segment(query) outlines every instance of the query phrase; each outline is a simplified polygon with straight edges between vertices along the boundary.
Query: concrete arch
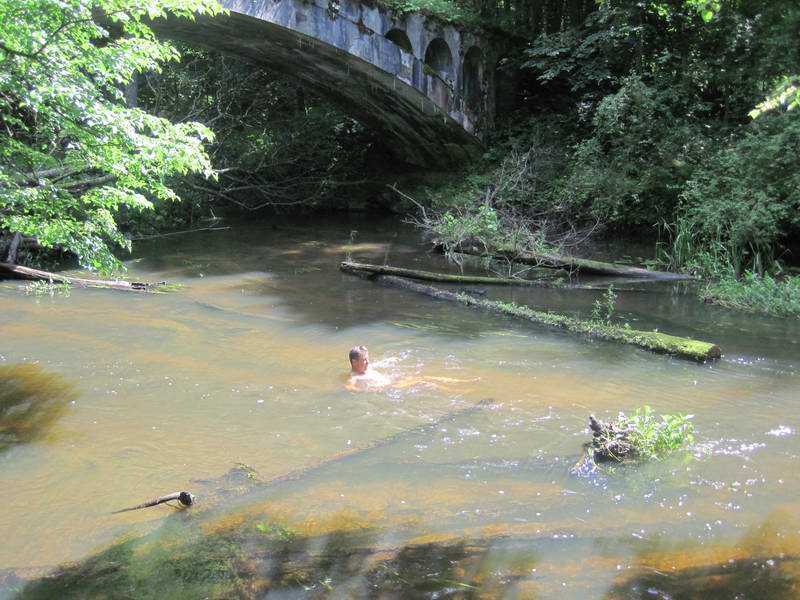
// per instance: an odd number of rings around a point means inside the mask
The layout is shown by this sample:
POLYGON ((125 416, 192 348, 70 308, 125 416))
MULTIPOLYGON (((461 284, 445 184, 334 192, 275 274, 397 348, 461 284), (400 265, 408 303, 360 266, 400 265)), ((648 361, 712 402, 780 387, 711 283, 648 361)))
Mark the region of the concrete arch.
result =
MULTIPOLYGON (((258 65, 283 73, 339 105, 341 109, 382 136, 398 159, 420 166, 448 167, 480 155, 482 148, 475 126, 475 115, 467 115, 452 91, 452 84, 461 73, 460 65, 455 65, 452 49, 462 46, 462 32, 454 27, 436 25, 432 29, 425 15, 411 14, 399 20, 391 11, 360 0, 339 0, 339 12, 332 16, 327 0, 220 0, 229 13, 194 19, 158 19, 151 24, 158 34, 242 57, 258 65), (427 50, 430 66, 419 59, 423 48, 427 50), (400 47, 407 39, 415 53, 409 53, 400 47), (388 35, 394 29, 406 33, 403 39, 399 33, 388 35)), ((470 33, 471 46, 479 42, 470 33)))
POLYGON ((406 52, 413 55, 413 48, 410 40, 407 34, 404 30, 395 28, 387 32, 384 36, 391 42, 398 46, 406 52))
POLYGON ((444 79, 451 81, 455 80, 455 72, 452 53, 445 39, 436 37, 428 44, 423 62, 437 73, 444 79))
POLYGON ((476 46, 471 46, 465 54, 462 65, 461 84, 461 95, 468 109, 474 112, 480 110, 482 91, 482 84, 484 80, 484 67, 483 54, 480 48, 476 46))

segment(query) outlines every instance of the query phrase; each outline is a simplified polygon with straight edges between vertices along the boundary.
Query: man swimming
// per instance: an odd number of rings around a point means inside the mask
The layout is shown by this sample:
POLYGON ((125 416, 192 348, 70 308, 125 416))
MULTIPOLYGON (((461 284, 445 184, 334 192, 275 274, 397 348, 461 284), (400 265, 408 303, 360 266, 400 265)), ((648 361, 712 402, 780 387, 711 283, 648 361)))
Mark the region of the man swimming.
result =
MULTIPOLYGON (((359 345, 350 349, 349 356, 351 371, 345 387, 352 391, 361 391, 369 389, 383 388, 389 386, 393 388, 406 388, 421 385, 425 385, 435 388, 446 389, 447 384, 473 382, 479 379, 463 380, 446 377, 420 376, 408 377, 398 380, 393 380, 389 377, 375 370, 370 368, 369 352, 365 346, 359 345)), ((397 358, 384 359, 380 364, 384 365, 400 360, 397 358)))
POLYGON ((349 353, 349 357, 351 368, 351 373, 346 385, 347 389, 358 390, 374 387, 383 387, 391 383, 390 378, 370 368, 369 353, 367 347, 360 345, 350 349, 349 353))

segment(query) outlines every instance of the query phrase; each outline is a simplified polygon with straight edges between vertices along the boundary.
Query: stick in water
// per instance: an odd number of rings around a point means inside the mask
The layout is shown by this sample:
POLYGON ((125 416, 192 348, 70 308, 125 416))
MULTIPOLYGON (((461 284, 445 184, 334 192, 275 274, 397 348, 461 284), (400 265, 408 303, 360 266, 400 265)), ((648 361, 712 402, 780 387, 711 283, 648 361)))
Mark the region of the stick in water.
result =
POLYGON ((116 514, 154 506, 174 500, 178 500, 183 507, 188 507, 193 505, 195 501, 195 497, 190 493, 185 491, 181 491, 166 495, 143 503, 135 506, 115 511, 111 514, 116 514))

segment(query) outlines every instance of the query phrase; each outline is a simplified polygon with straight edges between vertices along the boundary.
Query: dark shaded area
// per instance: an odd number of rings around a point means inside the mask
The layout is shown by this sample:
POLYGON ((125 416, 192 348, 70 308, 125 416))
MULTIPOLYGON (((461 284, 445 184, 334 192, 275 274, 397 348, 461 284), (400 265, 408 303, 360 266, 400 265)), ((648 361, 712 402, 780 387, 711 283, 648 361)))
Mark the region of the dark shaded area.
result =
POLYGON ((77 397, 75 390, 67 381, 56 375, 47 373, 34 363, 18 365, 0 366, 0 453, 16 445, 32 442, 43 437, 64 414, 70 401, 77 397))
POLYGON ((15 597, 19 599, 122 598, 226 598, 257 599, 268 595, 283 598, 460 598, 499 597, 511 592, 534 560, 520 561, 501 554, 498 561, 490 560, 491 544, 480 541, 471 542, 461 541, 404 546, 396 548, 381 546, 378 531, 370 529, 347 530, 314 537, 301 537, 291 530, 270 521, 249 520, 203 534, 197 526, 186 532, 177 516, 158 534, 160 538, 124 541, 80 563, 63 568, 50 576, 25 584, 15 597))
POLYGON ((736 598, 748 599, 795 600, 800 596, 800 585, 797 580, 800 575, 800 557, 785 558, 755 557, 733 563, 717 564, 690 568, 668 573, 651 571, 641 573, 632 579, 613 587, 606 596, 605 600, 671 599, 676 600, 730 600, 736 598))
POLYGON ((424 62, 444 78, 451 80, 455 79, 453 71, 453 60, 451 51, 447 43, 442 38, 437 38, 431 41, 431 42, 426 50, 424 62))
POLYGON ((399 29, 392 29, 384 36, 388 39, 408 53, 413 55, 413 48, 406 32, 399 29))
POLYGON ((481 49, 477 47, 472 47, 466 52, 463 64, 462 89, 462 95, 468 107, 479 107, 481 99, 481 81, 483 80, 482 67, 482 56, 481 49))

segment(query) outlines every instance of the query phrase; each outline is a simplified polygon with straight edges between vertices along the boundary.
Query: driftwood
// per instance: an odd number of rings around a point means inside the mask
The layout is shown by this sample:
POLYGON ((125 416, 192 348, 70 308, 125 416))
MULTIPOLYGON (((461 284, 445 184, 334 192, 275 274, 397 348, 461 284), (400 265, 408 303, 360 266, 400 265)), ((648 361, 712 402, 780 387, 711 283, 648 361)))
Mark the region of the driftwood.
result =
POLYGON ((165 503, 176 500, 185 508, 192 506, 195 502, 195 498, 191 493, 184 491, 172 493, 143 503, 135 506, 114 511, 112 514, 117 514, 159 505, 165 503))
POLYGON ((519 286, 546 287, 555 287, 559 285, 551 281, 541 280, 529 280, 517 278, 504 278, 485 276, 447 274, 404 268, 345 261, 339 266, 342 271, 355 274, 360 272, 382 275, 389 275, 433 282, 488 285, 519 286))
POLYGON ((154 283, 134 282, 119 280, 107 280, 80 278, 21 266, 8 263, 0 263, 0 279, 5 277, 9 278, 30 280, 73 285, 81 287, 97 287, 128 291, 149 291, 166 283, 164 282, 154 283))
POLYGON ((640 331, 613 324, 589 320, 584 320, 555 313, 534 310, 528 307, 488 300, 474 298, 465 294, 460 294, 416 283, 403 278, 387 275, 372 274, 367 278, 386 285, 422 294, 436 299, 454 302, 467 306, 489 310, 507 315, 526 319, 534 323, 556 327, 595 338, 618 341, 637 346, 654 352, 668 354, 700 362, 719 358, 722 354, 719 346, 711 343, 674 336, 654 331, 640 331))
MULTIPOLYGON (((600 275, 629 277, 668 281, 692 280, 697 278, 687 274, 658 271, 654 271, 638 267, 634 267, 574 257, 530 252, 496 251, 489 256, 494 259, 547 268, 565 269, 571 272, 600 275)), ((468 244, 461 244, 454 249, 459 253, 483 257, 487 256, 484 248, 468 244)))
POLYGON ((339 267, 342 271, 358 275, 369 275, 373 274, 390 275, 412 279, 444 283, 491 285, 548 288, 590 290, 607 290, 610 284, 615 286, 615 291, 638 292, 653 292, 653 290, 646 290, 634 288, 620 288, 619 285, 650 283, 655 281, 632 277, 623 277, 612 280, 607 280, 600 284, 585 284, 569 283, 551 278, 533 280, 518 278, 503 278, 499 277, 444 274, 421 270, 347 261, 343 261, 339 267))
POLYGON ((589 426, 593 436, 590 447, 594 461, 613 461, 620 462, 628 458, 632 458, 635 453, 635 448, 629 439, 632 432, 631 428, 623 428, 611 423, 604 423, 597 420, 593 415, 589 415, 589 426))

